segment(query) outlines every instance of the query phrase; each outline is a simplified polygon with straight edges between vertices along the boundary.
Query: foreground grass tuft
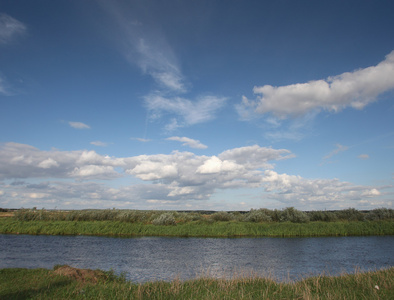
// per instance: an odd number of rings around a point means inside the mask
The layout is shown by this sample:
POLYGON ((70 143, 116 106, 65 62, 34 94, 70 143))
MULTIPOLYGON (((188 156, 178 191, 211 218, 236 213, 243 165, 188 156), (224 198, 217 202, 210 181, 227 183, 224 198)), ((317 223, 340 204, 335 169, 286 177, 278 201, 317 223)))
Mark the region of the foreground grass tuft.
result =
MULTIPOLYGON (((394 299, 394 267, 386 269, 364 273, 346 274, 334 277, 326 276, 311 277, 294 283, 278 283, 268 278, 260 278, 256 276, 249 276, 231 279, 232 280, 206 278, 204 277, 193 280, 183 281, 176 279, 170 282, 151 282, 140 284, 128 282, 122 276, 118 277, 111 273, 100 271, 85 270, 85 273, 96 274, 99 279, 95 280, 62 274, 54 270, 38 269, 0 269, 0 299, 329 299, 394 299)), ((57 266, 57 270, 63 268, 68 270, 73 268, 66 266, 61 267, 57 266)), ((73 269, 82 273, 84 270, 73 269)))

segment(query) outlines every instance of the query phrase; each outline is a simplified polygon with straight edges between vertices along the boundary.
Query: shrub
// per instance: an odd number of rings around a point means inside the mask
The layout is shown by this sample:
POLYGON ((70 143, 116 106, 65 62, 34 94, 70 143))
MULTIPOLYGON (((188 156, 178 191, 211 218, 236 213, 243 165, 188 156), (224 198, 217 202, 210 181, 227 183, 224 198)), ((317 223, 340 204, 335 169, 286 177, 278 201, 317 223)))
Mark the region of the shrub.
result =
POLYGON ((304 212, 298 210, 293 207, 288 207, 281 212, 280 218, 280 222, 287 222, 285 221, 296 223, 304 223, 309 222, 309 219, 308 215, 304 212))
POLYGON ((198 221, 202 219, 202 218, 201 214, 192 212, 176 212, 175 211, 174 216, 178 221, 180 223, 185 223, 193 221, 198 221))
POLYGON ((136 223, 137 222, 146 222, 148 217, 146 213, 141 211, 141 212, 134 210, 126 210, 119 212, 119 213, 116 217, 117 220, 124 222, 136 223))
POLYGON ((265 209, 260 209, 256 210, 252 209, 251 210, 244 218, 244 221, 247 222, 257 222, 255 223, 262 222, 268 222, 272 221, 272 218, 268 215, 267 214, 265 209))
POLYGON ((364 215, 359 211, 354 208, 350 208, 348 209, 347 209, 335 212, 338 218, 338 219, 348 221, 364 221, 365 219, 364 215))
POLYGON ((366 219, 371 220, 369 221, 380 220, 393 219, 394 217, 394 210, 392 209, 383 208, 379 208, 371 211, 366 215, 366 219))
POLYGON ((335 213, 328 211, 312 211, 308 213, 308 215, 310 219, 310 221, 317 221, 332 222, 337 220, 338 219, 335 213))
POLYGON ((217 212, 211 215, 210 218, 215 221, 229 221, 234 219, 234 216, 230 213, 223 211, 219 212, 217 212))
POLYGON ((176 225, 176 222, 174 217, 172 213, 163 213, 157 218, 152 221, 152 224, 157 225, 176 225))

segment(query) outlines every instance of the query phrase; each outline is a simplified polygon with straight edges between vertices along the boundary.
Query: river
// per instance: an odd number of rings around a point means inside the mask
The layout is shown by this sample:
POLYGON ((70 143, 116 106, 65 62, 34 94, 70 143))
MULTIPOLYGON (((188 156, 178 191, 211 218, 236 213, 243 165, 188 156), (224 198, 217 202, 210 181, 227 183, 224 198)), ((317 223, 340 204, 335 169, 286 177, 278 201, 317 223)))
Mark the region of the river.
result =
POLYGON ((305 277, 321 274, 336 275, 343 273, 353 273, 356 269, 364 271, 390 267, 394 265, 394 236, 342 237, 286 238, 173 238, 159 237, 119 238, 86 236, 0 235, 0 268, 46 268, 51 269, 57 264, 65 264, 79 268, 114 270, 116 274, 124 273, 127 279, 137 282, 143 282, 155 280, 190 279, 203 275, 219 278, 230 278, 235 275, 248 275, 252 273, 261 276, 269 276, 278 281, 298 280, 305 277))

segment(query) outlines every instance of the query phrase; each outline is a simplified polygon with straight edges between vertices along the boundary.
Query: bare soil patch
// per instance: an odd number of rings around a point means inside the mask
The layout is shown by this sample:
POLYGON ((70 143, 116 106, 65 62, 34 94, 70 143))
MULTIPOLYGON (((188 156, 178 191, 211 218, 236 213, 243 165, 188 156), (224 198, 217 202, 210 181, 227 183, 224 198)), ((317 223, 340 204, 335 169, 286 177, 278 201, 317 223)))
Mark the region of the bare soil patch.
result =
POLYGON ((82 269, 74 268, 67 265, 65 265, 58 268, 54 271, 55 274, 60 275, 66 276, 74 279, 80 282, 84 282, 89 281, 87 282, 97 283, 100 279, 104 279, 106 277, 104 272, 100 271, 101 270, 82 269))

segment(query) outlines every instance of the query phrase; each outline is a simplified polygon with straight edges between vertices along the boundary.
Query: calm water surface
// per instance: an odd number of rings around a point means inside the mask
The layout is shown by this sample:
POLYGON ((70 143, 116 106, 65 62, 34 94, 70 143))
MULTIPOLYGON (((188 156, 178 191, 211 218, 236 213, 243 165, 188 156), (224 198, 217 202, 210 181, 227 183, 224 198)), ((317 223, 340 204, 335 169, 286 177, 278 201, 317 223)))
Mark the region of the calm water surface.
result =
POLYGON ((120 238, 74 236, 0 235, 0 268, 12 268, 16 267, 31 268, 45 268, 52 269, 55 264, 67 264, 73 267, 108 270, 112 269, 117 273, 125 273, 127 278, 136 282, 142 282, 154 280, 190 279, 200 275, 208 275, 212 277, 230 277, 235 274, 249 274, 253 272, 260 276, 271 276, 280 281, 297 280, 303 277, 325 273, 335 275, 345 272, 352 273, 357 268, 363 271, 394 266, 394 236, 372 237, 331 237, 309 238, 169 238, 162 237, 120 238))

